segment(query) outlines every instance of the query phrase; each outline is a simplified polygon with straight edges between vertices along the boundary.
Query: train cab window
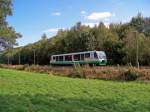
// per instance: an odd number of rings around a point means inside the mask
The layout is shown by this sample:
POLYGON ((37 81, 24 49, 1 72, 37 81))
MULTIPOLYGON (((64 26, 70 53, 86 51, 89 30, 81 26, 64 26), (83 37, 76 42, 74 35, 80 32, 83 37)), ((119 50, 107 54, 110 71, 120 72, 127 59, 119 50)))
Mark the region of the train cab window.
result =
POLYGON ((106 59, 106 55, 104 54, 99 54, 99 58, 102 59, 106 59))
POLYGON ((63 61, 63 56, 59 56, 59 61, 63 61))
POLYGON ((103 52, 99 52, 98 56, 100 60, 101 59, 106 59, 106 54, 103 52))
POLYGON ((66 55, 65 57, 65 61, 72 61, 72 55, 66 55))
POLYGON ((80 59, 80 54, 76 54, 75 56, 74 54, 74 61, 79 61, 80 59))
POLYGON ((55 58, 57 57, 53 57, 53 60, 57 59, 55 58))
POLYGON ((94 58, 96 58, 97 60, 98 57, 96 52, 94 52, 94 58))
POLYGON ((85 58, 90 58, 90 53, 86 53, 85 56, 85 58))

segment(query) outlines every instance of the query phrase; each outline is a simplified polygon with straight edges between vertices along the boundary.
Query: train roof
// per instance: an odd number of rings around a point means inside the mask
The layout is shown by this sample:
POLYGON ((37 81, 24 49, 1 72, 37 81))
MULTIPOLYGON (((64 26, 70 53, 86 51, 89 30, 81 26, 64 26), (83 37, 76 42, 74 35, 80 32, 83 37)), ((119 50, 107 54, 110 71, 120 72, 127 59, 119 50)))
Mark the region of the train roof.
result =
POLYGON ((88 53, 95 52, 103 52, 104 54, 104 51, 99 51, 93 50, 95 51, 86 51, 82 52, 70 53, 63 54, 53 55, 51 56, 56 56, 67 55, 80 54, 88 53))

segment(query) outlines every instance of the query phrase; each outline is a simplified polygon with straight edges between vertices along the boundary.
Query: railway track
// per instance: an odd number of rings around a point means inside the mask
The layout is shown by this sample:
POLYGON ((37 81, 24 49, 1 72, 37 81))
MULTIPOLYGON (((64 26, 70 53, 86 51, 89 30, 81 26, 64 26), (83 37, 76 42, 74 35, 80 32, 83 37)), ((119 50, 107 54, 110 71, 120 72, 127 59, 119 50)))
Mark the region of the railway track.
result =
MULTIPOLYGON (((89 68, 102 69, 116 69, 123 68, 127 68, 128 66, 80 66, 83 68, 88 68, 89 67, 89 68)), ((74 66, 52 66, 52 68, 74 68, 74 66)), ((140 69, 150 69, 150 66, 140 66, 140 69)))

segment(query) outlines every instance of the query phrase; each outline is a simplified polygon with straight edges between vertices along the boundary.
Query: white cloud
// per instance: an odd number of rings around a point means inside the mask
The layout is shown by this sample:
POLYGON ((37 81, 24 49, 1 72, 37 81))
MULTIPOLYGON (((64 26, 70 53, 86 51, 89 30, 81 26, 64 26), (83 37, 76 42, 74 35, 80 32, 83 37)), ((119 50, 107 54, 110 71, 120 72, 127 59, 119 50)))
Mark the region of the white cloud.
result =
POLYGON ((83 10, 80 12, 82 15, 86 14, 86 11, 83 10))
POLYGON ((62 14, 59 12, 55 12, 51 14, 55 16, 60 16, 62 14))
POLYGON ((57 33, 60 29, 64 29, 62 28, 52 28, 48 29, 42 32, 47 33, 57 33))
POLYGON ((88 16, 86 18, 90 20, 98 20, 108 18, 116 15, 109 12, 94 12, 92 13, 88 16))

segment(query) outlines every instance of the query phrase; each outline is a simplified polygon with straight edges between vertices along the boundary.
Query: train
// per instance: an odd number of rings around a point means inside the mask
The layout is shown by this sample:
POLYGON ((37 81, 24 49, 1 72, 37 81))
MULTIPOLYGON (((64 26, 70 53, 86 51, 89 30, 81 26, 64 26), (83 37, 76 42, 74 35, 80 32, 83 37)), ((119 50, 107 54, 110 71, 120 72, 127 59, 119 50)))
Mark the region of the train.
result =
POLYGON ((52 55, 50 60, 50 64, 53 65, 72 65, 77 64, 84 65, 86 64, 100 66, 105 65, 107 64, 107 60, 106 53, 103 51, 84 51, 84 52, 68 53, 66 54, 52 55))

